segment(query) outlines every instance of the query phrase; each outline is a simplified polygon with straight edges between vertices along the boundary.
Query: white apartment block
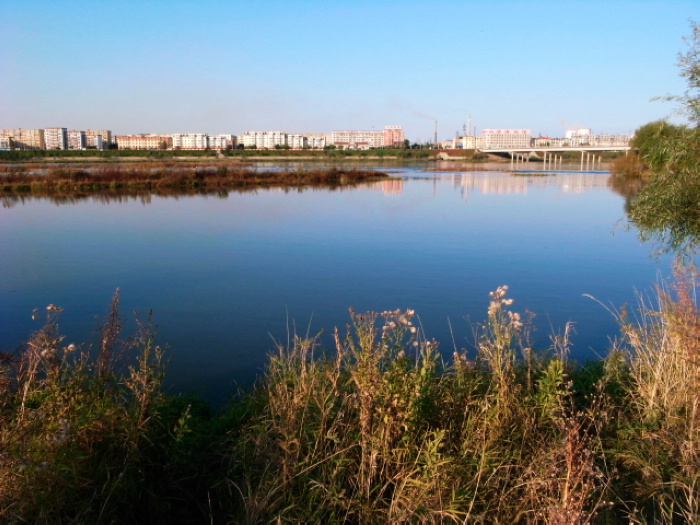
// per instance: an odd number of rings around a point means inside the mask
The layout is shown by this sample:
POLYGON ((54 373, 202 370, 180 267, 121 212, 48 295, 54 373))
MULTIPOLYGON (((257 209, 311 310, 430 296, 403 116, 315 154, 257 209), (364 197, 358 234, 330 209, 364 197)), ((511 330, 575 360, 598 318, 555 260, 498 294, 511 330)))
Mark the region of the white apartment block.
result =
POLYGON ((45 148, 48 150, 57 149, 63 150, 67 149, 68 142, 67 137, 67 128, 45 128, 44 131, 45 148))
POLYGON ((570 129, 566 131, 565 136, 568 140, 569 139, 576 137, 581 137, 589 135, 593 134, 592 133, 590 128, 580 128, 576 129, 570 129))
POLYGON ((484 140, 484 149, 497 149, 520 148, 526 148, 531 146, 531 131, 526 129, 485 129, 482 133, 484 140))
POLYGON ((207 142, 209 149, 222 150, 235 148, 236 142, 234 135, 230 134, 221 134, 219 135, 208 135, 207 142))
POLYGON ((305 147, 311 149, 322 149, 326 146, 329 141, 328 136, 324 134, 320 133, 304 133, 305 141, 305 147))
POLYGON ((344 130, 342 131, 333 131, 331 137, 331 143, 341 149, 362 149, 381 148, 384 144, 384 131, 356 131, 344 130))
POLYGON ((276 146, 280 147, 287 145, 287 133, 279 131, 246 131, 239 139, 239 143, 242 143, 246 148, 255 147, 258 149, 272 149, 276 146))
POLYGON ((85 149, 86 145, 86 137, 84 131, 76 130, 68 130, 67 133, 67 149, 72 150, 81 150, 85 149))
POLYGON ((287 135, 286 140, 286 144, 289 148, 294 149, 303 149, 305 146, 305 136, 299 133, 292 133, 287 135))
POLYGON ((628 146, 631 139, 630 135, 621 134, 617 135, 607 134, 600 134, 596 135, 592 134, 587 135, 573 136, 566 140, 567 145, 571 147, 592 146, 602 147, 615 146, 628 146))
POLYGON ((28 149, 45 149, 44 133, 44 129, 30 129, 16 128, 14 129, 0 129, 0 138, 4 138, 8 139, 10 144, 9 148, 25 150, 28 149))
POLYGON ((208 146, 207 135, 203 133, 195 133, 181 134, 177 133, 172 135, 172 148, 177 150, 181 149, 190 150, 202 150, 207 149, 208 146))
POLYGON ((0 136, 0 150, 7 150, 11 149, 12 139, 9 137, 0 136))

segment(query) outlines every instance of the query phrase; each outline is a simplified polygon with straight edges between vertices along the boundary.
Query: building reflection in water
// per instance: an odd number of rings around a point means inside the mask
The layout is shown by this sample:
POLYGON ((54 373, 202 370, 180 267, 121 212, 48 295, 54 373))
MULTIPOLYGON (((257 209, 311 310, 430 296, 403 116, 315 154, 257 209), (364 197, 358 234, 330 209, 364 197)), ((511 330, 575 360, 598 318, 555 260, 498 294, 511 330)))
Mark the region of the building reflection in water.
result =
POLYGON ((560 187, 562 192, 571 193, 581 193, 588 190, 609 187, 610 174, 590 173, 559 173, 552 175, 515 175, 505 172, 467 172, 452 175, 453 186, 461 188, 464 199, 468 199, 470 191, 477 189, 483 194, 526 194, 529 188, 560 187))

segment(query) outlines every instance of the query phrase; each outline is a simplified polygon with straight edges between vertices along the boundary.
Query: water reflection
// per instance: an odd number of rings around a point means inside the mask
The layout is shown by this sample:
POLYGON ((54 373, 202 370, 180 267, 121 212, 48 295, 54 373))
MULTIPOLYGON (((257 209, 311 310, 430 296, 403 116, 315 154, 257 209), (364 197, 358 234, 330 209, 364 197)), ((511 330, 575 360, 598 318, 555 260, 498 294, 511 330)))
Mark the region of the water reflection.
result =
POLYGON ((578 193, 590 190, 610 187, 619 194, 628 198, 635 195, 639 188, 634 181, 612 177, 606 174, 580 172, 576 173, 555 173, 536 175, 525 175, 499 171, 469 171, 449 172, 445 169, 433 170, 413 170, 409 175, 403 169, 391 174, 394 178, 375 182, 364 182, 353 185, 314 187, 310 186, 280 187, 245 187, 229 189, 210 189, 202 188, 172 189, 99 191, 87 193, 47 195, 17 194, 5 195, 0 198, 3 208, 11 208, 19 204, 28 204, 33 200, 48 201, 58 205, 74 205, 80 202, 87 201, 109 204, 137 201, 145 205, 149 205, 154 197, 176 199, 198 196, 226 199, 231 194, 240 194, 270 191, 274 192, 335 191, 378 190, 387 196, 399 196, 404 190, 404 175, 417 179, 419 175, 431 179, 450 179, 455 188, 460 188, 466 201, 471 191, 477 190, 483 194, 525 194, 531 188, 559 187, 563 192, 578 193))
MULTIPOLYGON (((355 184, 316 186, 269 186, 243 187, 227 189, 211 189, 201 188, 173 189, 131 190, 126 189, 114 191, 108 190, 85 193, 55 194, 42 195, 15 193, 0 197, 3 208, 12 208, 18 205, 26 205, 34 201, 44 201, 59 205, 74 205, 84 202, 93 202, 107 205, 136 201, 146 205, 151 204, 154 198, 159 198, 179 200, 184 198, 197 197, 208 197, 222 199, 227 199, 232 194, 255 194, 261 192, 301 193, 309 191, 328 191, 332 192, 347 191, 362 189, 383 190, 382 182, 364 182, 355 184)), ((387 189, 402 181, 382 181, 390 183, 387 189)), ((395 193, 395 190, 388 189, 388 193, 395 193)))
POLYGON ((503 172, 429 172, 413 167, 392 171, 394 179, 339 188, 263 188, 222 191, 159 192, 123 192, 54 197, 3 196, 0 221, 0 352, 13 349, 37 327, 30 320, 32 309, 52 303, 65 307, 63 326, 71 342, 88 340, 117 286, 122 290, 124 312, 155 310, 160 342, 168 344, 173 361, 168 376, 175 390, 191 389, 217 396, 233 381, 253 377, 264 365, 272 339, 285 340, 291 319, 299 322, 299 332, 329 330, 348 323, 348 310, 416 309, 427 335, 441 341, 447 354, 470 345, 472 332, 464 317, 482 322, 488 308, 488 293, 504 283, 511 286, 519 313, 529 309, 539 314, 541 347, 549 345, 547 334, 560 329, 568 321, 577 322, 572 356, 577 359, 606 351, 610 337, 620 332, 608 312, 583 293, 617 306, 635 300, 634 290, 651 286, 661 268, 631 231, 612 232, 622 215, 622 197, 610 186, 608 176, 579 173, 519 177, 503 172))

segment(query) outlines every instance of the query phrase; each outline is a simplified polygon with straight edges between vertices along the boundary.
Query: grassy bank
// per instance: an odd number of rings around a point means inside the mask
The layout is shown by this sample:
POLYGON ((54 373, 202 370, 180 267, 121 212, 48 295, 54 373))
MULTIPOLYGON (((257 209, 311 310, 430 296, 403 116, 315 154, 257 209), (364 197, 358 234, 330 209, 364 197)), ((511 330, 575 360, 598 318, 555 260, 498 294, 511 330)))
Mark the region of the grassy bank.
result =
POLYGON ((235 163, 228 163, 184 165, 170 162, 151 162, 82 166, 63 166, 29 165, 0 167, 0 194, 64 195, 126 190, 181 190, 194 189, 223 190, 250 187, 279 186, 312 186, 337 187, 386 178, 387 174, 373 170, 357 169, 335 169, 260 171, 235 163))
POLYGON ((197 400, 161 395, 160 387, 166 367, 162 350, 155 343, 148 319, 142 321, 137 336, 122 338, 118 293, 105 320, 98 349, 66 344, 59 332, 60 307, 48 306, 45 323, 16 355, 4 356, 0 385, 0 513, 7 522, 60 523, 309 523, 698 523, 700 494, 700 324, 695 291, 698 277, 690 270, 679 271, 671 287, 659 287, 653 299, 641 298, 636 312, 617 312, 621 335, 606 358, 580 367, 568 359, 568 329, 553 337, 550 349, 533 349, 529 341, 529 319, 517 313, 505 286, 492 293, 483 323, 475 326, 473 349, 444 361, 437 344, 416 327, 414 311, 351 313, 347 331, 336 331, 335 349, 320 349, 318 339, 298 337, 273 353, 258 385, 217 415, 197 400))
MULTIPOLYGON (((405 149, 342 150, 332 149, 325 150, 246 149, 242 150, 107 150, 46 150, 0 151, 0 161, 15 162, 37 161, 46 162, 67 162, 78 161, 82 159, 110 161, 130 159, 171 160, 188 159, 227 160, 318 160, 322 161, 362 159, 391 159, 426 160, 436 156, 441 150, 421 149, 405 149)), ((472 156, 474 152, 470 150, 460 150, 467 156, 472 156)))

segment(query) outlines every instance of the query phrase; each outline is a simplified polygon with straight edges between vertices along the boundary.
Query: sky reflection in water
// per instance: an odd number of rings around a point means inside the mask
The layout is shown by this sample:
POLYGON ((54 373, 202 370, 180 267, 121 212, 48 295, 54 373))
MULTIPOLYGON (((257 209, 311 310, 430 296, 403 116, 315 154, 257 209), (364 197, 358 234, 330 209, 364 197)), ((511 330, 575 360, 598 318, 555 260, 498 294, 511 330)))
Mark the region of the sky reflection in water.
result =
POLYGON ((170 348, 169 386, 175 390, 194 390, 213 400, 220 400, 237 381, 247 382, 264 367, 265 355, 274 349, 273 340, 286 341, 288 324, 301 334, 343 328, 349 320, 348 310, 415 309, 428 336, 437 338, 447 356, 456 348, 472 349, 472 331, 466 319, 485 321, 490 291, 506 283, 514 300, 513 311, 535 311, 539 346, 549 345, 548 333, 563 332, 566 321, 575 321, 572 355, 581 360, 606 353, 609 338, 618 334, 613 317, 587 294, 616 307, 635 302, 635 290, 650 291, 660 275, 669 275, 670 258, 651 259, 649 246, 641 245, 636 232, 623 228, 624 199, 606 187, 606 175, 563 174, 545 177, 514 177, 504 173, 482 172, 428 174, 414 170, 401 170, 407 180, 383 182, 349 190, 262 191, 218 197, 152 198, 147 205, 136 199, 106 205, 93 198, 62 206, 40 198, 0 210, 0 351, 12 351, 40 324, 31 320, 32 310, 52 303, 65 308, 61 323, 68 342, 91 341, 116 288, 121 288, 123 313, 154 311, 159 341, 170 348))

